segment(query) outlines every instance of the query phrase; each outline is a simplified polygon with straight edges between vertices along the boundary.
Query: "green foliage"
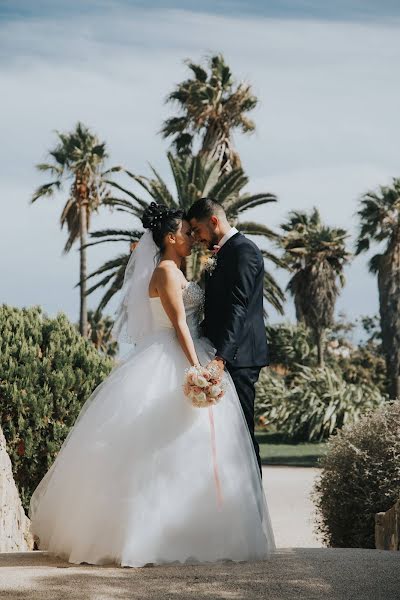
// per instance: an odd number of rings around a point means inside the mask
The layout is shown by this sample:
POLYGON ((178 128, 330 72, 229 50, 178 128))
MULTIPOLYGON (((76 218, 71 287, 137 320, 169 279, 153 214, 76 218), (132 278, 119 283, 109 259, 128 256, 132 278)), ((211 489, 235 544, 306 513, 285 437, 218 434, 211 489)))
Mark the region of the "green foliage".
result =
MULTIPOLYGON (((104 204, 118 211, 127 213, 130 217, 139 218, 151 202, 161 203, 171 207, 179 207, 186 212, 195 200, 207 196, 214 198, 223 205, 230 222, 244 234, 261 236, 265 239, 276 241, 279 237, 268 227, 256 222, 241 221, 240 217, 248 210, 257 206, 277 201, 275 195, 267 192, 252 194, 242 191, 249 181, 241 167, 228 172, 223 172, 218 161, 201 156, 178 156, 168 153, 167 157, 169 162, 174 187, 172 191, 153 167, 151 177, 140 176, 120 168, 132 181, 135 187, 131 189, 113 181, 108 181, 110 186, 125 194, 125 198, 109 197, 104 204)), ((87 279, 97 278, 95 282, 86 293, 88 294, 101 287, 108 287, 97 309, 102 310, 122 285, 125 267, 136 242, 140 239, 141 233, 135 229, 117 230, 108 229, 103 231, 98 231, 90 234, 95 240, 86 246, 105 243, 125 241, 130 244, 129 252, 108 261, 95 271, 89 275, 87 279)), ((261 251, 266 261, 264 292, 266 303, 270 304, 282 315, 284 295, 274 277, 267 268, 267 263, 282 266, 280 259, 271 252, 261 251)), ((206 256, 203 249, 195 247, 190 257, 185 260, 184 269, 188 279, 200 281, 203 274, 206 256)))
POLYGON ((110 316, 104 315, 98 311, 88 310, 88 337, 98 351, 105 355, 112 357, 116 357, 118 350, 118 342, 112 337, 112 329, 114 322, 110 316))
POLYGON ((89 341, 85 340, 62 313, 50 320, 39 307, 20 309, 2 305, 0 309, 0 397, 1 423, 7 442, 7 447, 12 463, 15 480, 20 492, 23 505, 27 510, 32 492, 52 463, 70 429, 74 423, 84 402, 110 371, 113 364, 110 358, 101 356, 89 341))
POLYGON ((240 166, 240 158, 232 143, 232 135, 235 130, 244 133, 251 133, 255 128, 253 121, 248 117, 248 113, 254 109, 257 104, 257 99, 252 93, 250 85, 243 83, 236 84, 232 74, 222 55, 216 55, 208 58, 205 68, 190 61, 185 61, 192 75, 186 80, 178 84, 174 90, 167 98, 167 102, 173 103, 179 114, 168 119, 164 122, 161 133, 166 138, 172 138, 172 144, 176 153, 182 157, 193 153, 193 144, 197 139, 200 143, 200 154, 216 159, 226 171, 236 168, 240 166))
POLYGON ((43 197, 52 197, 57 192, 61 192, 66 184, 69 188, 69 193, 60 218, 61 227, 67 226, 68 238, 64 248, 64 252, 69 252, 76 241, 80 242, 80 274, 79 278, 80 298, 80 331, 85 337, 87 333, 87 315, 86 282, 87 276, 86 253, 86 235, 90 228, 91 217, 110 194, 105 178, 106 174, 119 168, 115 167, 107 171, 103 171, 107 157, 106 145, 82 123, 78 122, 74 130, 67 133, 57 132, 58 143, 49 153, 50 162, 37 164, 38 170, 49 174, 51 181, 40 186, 34 193, 32 197, 32 203, 43 197))
POLYGON ((320 441, 327 438, 345 424, 355 422, 369 409, 377 407, 384 400, 378 389, 370 386, 349 384, 337 373, 328 367, 314 368, 299 366, 296 372, 285 378, 273 372, 264 370, 257 385, 256 408, 255 413, 260 422, 273 427, 278 431, 297 441, 320 441))
POLYGON ((345 245, 348 234, 344 229, 327 227, 322 223, 318 210, 314 208, 310 214, 295 211, 291 212, 282 227, 285 233, 280 240, 280 244, 284 251, 283 260, 287 267, 293 274, 288 285, 288 289, 294 299, 297 319, 304 322, 310 329, 313 334, 318 353, 318 363, 321 367, 324 362, 324 342, 325 330, 333 325, 335 304, 340 292, 340 287, 344 286, 344 277, 343 270, 350 257, 345 245))
POLYGON ((316 353, 311 334, 309 329, 302 324, 294 325, 287 323, 281 323, 279 324, 269 325, 266 329, 270 355, 270 362, 275 365, 281 365, 291 370, 298 365, 313 365, 316 361, 316 353))
POLYGON ((67 133, 57 132, 58 143, 49 153, 50 163, 41 163, 37 165, 39 171, 47 173, 51 176, 52 182, 41 185, 32 195, 32 203, 42 197, 52 197, 56 191, 61 191, 65 183, 70 185, 69 196, 62 212, 60 220, 61 227, 66 225, 69 236, 64 251, 68 253, 75 241, 79 239, 82 223, 81 205, 85 203, 85 229, 89 227, 91 212, 95 211, 107 196, 108 192, 102 171, 107 158, 106 145, 82 123, 78 122, 74 130, 67 133))
POLYGON ((349 358, 337 357, 334 362, 331 358, 328 363, 336 370, 339 370, 343 378, 346 382, 358 385, 363 385, 371 387, 376 387, 384 395, 387 389, 386 364, 383 355, 371 344, 365 344, 353 349, 349 358), (332 364, 336 361, 336 365, 332 364))
POLYGON ((332 328, 329 334, 327 362, 334 370, 342 375, 343 379, 349 383, 366 385, 378 388, 383 395, 387 392, 387 381, 386 366, 382 349, 381 334, 378 316, 362 316, 359 320, 368 338, 357 346, 350 343, 346 336, 355 329, 355 324, 345 320, 342 314, 332 328))
POLYGON ((318 515, 316 529, 327 545, 335 547, 351 547, 374 548, 374 523, 375 513, 387 511, 400 496, 400 401, 391 403, 387 402, 376 410, 365 415, 355 424, 347 426, 329 441, 327 447, 328 453, 319 461, 322 468, 321 476, 314 488, 314 499, 318 515))
POLYGON ((371 250, 372 245, 378 245, 380 253, 373 255, 369 262, 370 271, 377 275, 379 295, 380 318, 382 337, 382 345, 385 356, 388 380, 388 390, 391 398, 400 398, 400 294, 400 267, 399 263, 400 241, 400 179, 393 179, 392 186, 381 186, 377 192, 370 191, 362 196, 358 213, 360 225, 356 254, 371 250))

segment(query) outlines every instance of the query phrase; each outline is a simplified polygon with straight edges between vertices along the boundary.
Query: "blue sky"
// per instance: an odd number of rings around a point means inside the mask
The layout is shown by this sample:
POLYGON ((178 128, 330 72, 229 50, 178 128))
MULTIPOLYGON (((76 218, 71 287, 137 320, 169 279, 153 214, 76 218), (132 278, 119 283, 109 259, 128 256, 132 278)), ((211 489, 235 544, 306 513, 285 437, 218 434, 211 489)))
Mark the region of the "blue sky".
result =
MULTIPOLYGON (((0 223, 0 272, 2 280, 0 301, 19 306, 41 304, 51 315, 62 309, 75 320, 78 309, 78 294, 74 287, 78 273, 78 254, 61 255, 66 233, 59 229, 58 221, 64 197, 28 205, 33 189, 45 180, 33 166, 46 158, 46 151, 55 143, 54 130, 69 130, 81 119, 107 141, 111 164, 122 164, 136 173, 149 174, 149 162, 168 180, 169 176, 165 154, 169 144, 157 135, 163 120, 172 113, 163 101, 176 83, 186 76, 185 57, 198 61, 213 52, 223 52, 236 77, 250 82, 260 102, 253 115, 257 128, 255 135, 234 137, 250 180, 249 191, 272 191, 278 195, 279 203, 254 209, 249 216, 277 228, 289 210, 318 207, 326 223, 347 227, 352 235, 349 246, 354 247, 357 201, 362 193, 400 174, 398 141, 400 130, 399 105, 400 85, 397 75, 400 58, 400 9, 396 2, 317 2, 311 1, 261 2, 251 1, 207 2, 178 1, 118 2, 39 1, 35 2, 0 1, 0 75, 4 90, 0 120, 2 143, 0 147, 2 219, 0 223)), ((377 312, 376 281, 367 273, 366 257, 359 257, 347 269, 347 284, 337 306, 351 317, 377 312)), ((122 249, 96 248, 88 255, 91 270, 122 249)), ((93 219, 93 231, 110 225, 125 225, 121 218, 104 211, 93 219)), ((290 299, 287 304, 287 318, 294 317, 290 299)), ((287 276, 276 273, 283 286, 287 276)))
POLYGON ((340 21, 385 20, 400 17, 399 3, 395 0, 337 0, 330 2, 319 0, 263 0, 204 0, 200 3, 196 0, 131 0, 89 1, 69 0, 68 2, 56 0, 37 0, 33 3, 26 0, 2 0, 0 7, 0 17, 9 19, 13 18, 30 17, 69 16, 77 13, 91 14, 94 10, 99 14, 106 14, 110 9, 115 10, 123 9, 127 7, 132 8, 150 9, 155 11, 177 9, 201 13, 229 15, 258 15, 263 17, 276 18, 316 19, 340 21))

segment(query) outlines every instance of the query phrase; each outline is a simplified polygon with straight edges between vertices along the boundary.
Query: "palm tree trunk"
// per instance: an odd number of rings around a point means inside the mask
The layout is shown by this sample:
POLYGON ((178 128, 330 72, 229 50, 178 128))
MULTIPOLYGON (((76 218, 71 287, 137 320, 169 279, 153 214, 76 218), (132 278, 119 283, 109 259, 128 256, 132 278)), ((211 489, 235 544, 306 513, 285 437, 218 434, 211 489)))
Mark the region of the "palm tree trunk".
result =
POLYGON ((400 399, 400 241, 394 239, 386 254, 382 258, 378 273, 378 282, 381 326, 382 334, 382 344, 386 359, 388 388, 388 392, 390 399, 400 399))
POLYGON ((388 375, 389 375, 388 380, 389 378, 388 385, 388 390, 389 398, 394 400, 399 399, 400 399, 400 377, 397 371, 397 368, 396 370, 390 369, 388 375))
POLYGON ((87 269, 86 247, 85 249, 87 233, 87 206, 86 202, 82 202, 80 208, 80 332, 82 336, 87 337, 88 333, 87 299, 86 293, 87 283, 86 285, 87 269))
POLYGON ((234 168, 239 168, 241 165, 239 155, 233 148, 232 142, 228 134, 225 133, 217 123, 211 123, 208 127, 203 140, 200 155, 206 156, 211 159, 220 162, 222 172, 230 172, 234 168))

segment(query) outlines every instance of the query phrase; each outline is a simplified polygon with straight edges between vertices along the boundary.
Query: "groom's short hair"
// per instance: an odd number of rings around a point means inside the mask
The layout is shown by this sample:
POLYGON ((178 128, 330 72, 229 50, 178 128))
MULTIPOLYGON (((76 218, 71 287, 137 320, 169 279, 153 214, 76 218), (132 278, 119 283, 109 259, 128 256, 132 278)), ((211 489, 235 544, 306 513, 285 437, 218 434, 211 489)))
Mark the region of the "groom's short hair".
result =
POLYGON ((201 198, 193 203, 188 212, 187 217, 188 221, 194 218, 199 221, 207 219, 214 215, 220 217, 226 217, 225 211, 222 205, 217 201, 210 198, 201 198))

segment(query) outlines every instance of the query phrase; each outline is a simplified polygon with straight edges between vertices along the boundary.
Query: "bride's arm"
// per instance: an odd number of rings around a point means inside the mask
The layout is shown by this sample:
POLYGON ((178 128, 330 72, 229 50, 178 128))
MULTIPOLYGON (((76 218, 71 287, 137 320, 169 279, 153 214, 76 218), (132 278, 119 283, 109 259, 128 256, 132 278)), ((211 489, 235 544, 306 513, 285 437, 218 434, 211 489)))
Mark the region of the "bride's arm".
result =
POLYGON ((181 283, 175 272, 167 268, 159 268, 157 290, 164 309, 172 323, 176 331, 179 342, 188 360, 191 365, 199 364, 199 362, 191 335, 187 324, 185 310, 183 300, 181 283))

